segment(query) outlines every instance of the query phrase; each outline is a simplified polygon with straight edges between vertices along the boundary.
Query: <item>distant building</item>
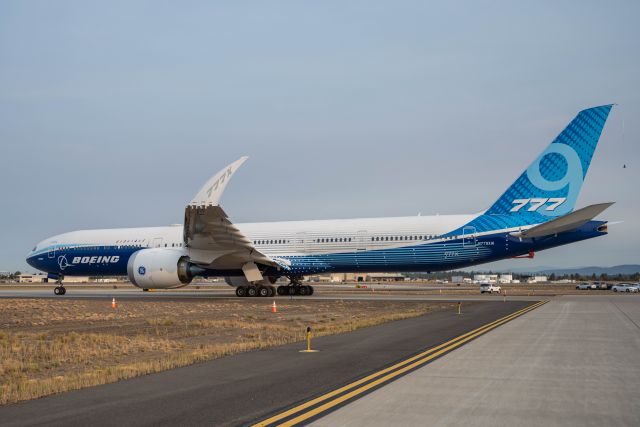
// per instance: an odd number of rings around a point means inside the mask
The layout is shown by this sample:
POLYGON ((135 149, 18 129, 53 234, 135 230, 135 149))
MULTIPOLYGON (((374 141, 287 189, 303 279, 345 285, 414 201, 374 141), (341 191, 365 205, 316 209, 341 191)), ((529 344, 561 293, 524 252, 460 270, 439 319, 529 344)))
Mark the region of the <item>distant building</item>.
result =
POLYGON ((473 279, 473 283, 496 283, 498 280, 498 275, 496 274, 475 274, 473 279))
POLYGON ((405 281, 405 276, 399 273, 368 273, 366 276, 366 281, 383 282, 405 281))
MULTIPOLYGON (((18 276, 18 283, 46 283, 50 282, 50 281, 47 275, 42 273, 37 273, 33 274, 22 274, 18 276)), ((64 284, 73 283, 86 283, 90 282, 90 278, 87 276, 64 276, 64 284)), ((52 279, 51 282, 55 282, 52 279)))
POLYGON ((63 283, 86 283, 90 282, 90 278, 87 276, 65 276, 63 281, 65 282, 63 283))
POLYGON ((47 275, 40 273, 36 273, 38 274, 20 274, 18 277, 18 282, 21 283, 44 283, 48 282, 48 280, 47 275))
POLYGON ((330 277, 330 281, 336 283, 353 281, 357 281, 357 276, 359 276, 355 273, 332 273, 330 277))
POLYGON ((547 276, 532 276, 527 279, 527 283, 543 283, 548 282, 548 280, 547 276))
POLYGON ((406 277, 399 273, 333 273, 330 275, 325 275, 317 276, 317 279, 310 277, 310 281, 330 282, 334 283, 351 282, 364 282, 369 281, 376 282, 382 282, 405 281, 406 277))
POLYGON ((464 277, 462 276, 452 276, 451 279, 451 283, 463 283, 464 281, 464 277))
POLYGON ((499 283, 503 284, 507 284, 512 283, 513 279, 513 275, 511 274, 501 274, 498 280, 499 283))

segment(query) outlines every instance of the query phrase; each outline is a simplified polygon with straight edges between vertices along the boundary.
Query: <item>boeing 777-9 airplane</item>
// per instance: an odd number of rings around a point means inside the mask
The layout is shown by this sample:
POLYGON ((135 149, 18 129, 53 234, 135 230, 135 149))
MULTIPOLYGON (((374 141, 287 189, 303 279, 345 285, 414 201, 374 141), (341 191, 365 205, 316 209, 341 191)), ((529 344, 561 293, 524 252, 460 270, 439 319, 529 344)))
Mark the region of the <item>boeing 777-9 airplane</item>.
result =
POLYGON ((250 223, 232 223, 220 204, 220 199, 231 177, 247 158, 243 157, 224 168, 208 181, 185 208, 184 224, 162 227, 84 230, 53 236, 38 243, 28 255, 27 262, 56 281, 55 295, 64 295, 63 276, 102 276, 127 275, 132 283, 141 288, 175 288, 188 285, 195 276, 221 276, 236 289, 237 296, 309 295, 313 293, 313 287, 300 283, 305 275, 334 272, 410 272, 450 270, 519 256, 607 234, 607 222, 592 219, 613 203, 604 203, 573 210, 612 104, 582 110, 560 134, 486 211, 476 214, 250 223), (287 277, 291 283, 276 288, 272 285, 280 277, 287 277))

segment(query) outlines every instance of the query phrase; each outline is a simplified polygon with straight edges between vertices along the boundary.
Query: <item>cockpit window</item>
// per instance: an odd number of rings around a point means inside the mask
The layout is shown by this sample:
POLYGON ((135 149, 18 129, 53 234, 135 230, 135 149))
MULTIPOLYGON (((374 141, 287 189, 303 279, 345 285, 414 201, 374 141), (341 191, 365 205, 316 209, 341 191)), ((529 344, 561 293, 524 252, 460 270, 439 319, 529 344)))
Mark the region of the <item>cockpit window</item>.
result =
POLYGON ((33 247, 32 252, 35 252, 37 249, 37 245, 33 247))

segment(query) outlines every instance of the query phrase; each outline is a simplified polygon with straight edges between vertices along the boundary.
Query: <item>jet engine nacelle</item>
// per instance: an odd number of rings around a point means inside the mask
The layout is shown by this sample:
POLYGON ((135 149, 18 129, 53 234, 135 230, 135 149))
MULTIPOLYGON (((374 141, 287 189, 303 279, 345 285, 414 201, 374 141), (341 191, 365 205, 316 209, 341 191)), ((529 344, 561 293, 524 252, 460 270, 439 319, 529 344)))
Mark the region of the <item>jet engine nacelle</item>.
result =
POLYGON ((143 249, 132 254, 128 261, 127 270, 129 279, 135 286, 145 289, 162 289, 177 288, 185 286, 191 282, 193 277, 190 271, 189 258, 181 249, 163 248, 150 248, 148 249, 143 249))

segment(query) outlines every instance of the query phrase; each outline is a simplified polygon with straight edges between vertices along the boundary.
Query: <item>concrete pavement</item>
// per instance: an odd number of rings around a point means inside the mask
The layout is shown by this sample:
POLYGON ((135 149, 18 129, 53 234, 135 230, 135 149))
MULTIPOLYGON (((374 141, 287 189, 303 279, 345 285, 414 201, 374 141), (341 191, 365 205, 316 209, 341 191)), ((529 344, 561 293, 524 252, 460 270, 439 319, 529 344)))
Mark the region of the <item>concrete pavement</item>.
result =
POLYGON ((427 365, 316 421, 314 426, 365 426, 410 425, 449 426, 469 425, 476 426, 640 426, 640 296, 631 295, 557 297, 545 305, 492 331, 472 342, 427 365))

